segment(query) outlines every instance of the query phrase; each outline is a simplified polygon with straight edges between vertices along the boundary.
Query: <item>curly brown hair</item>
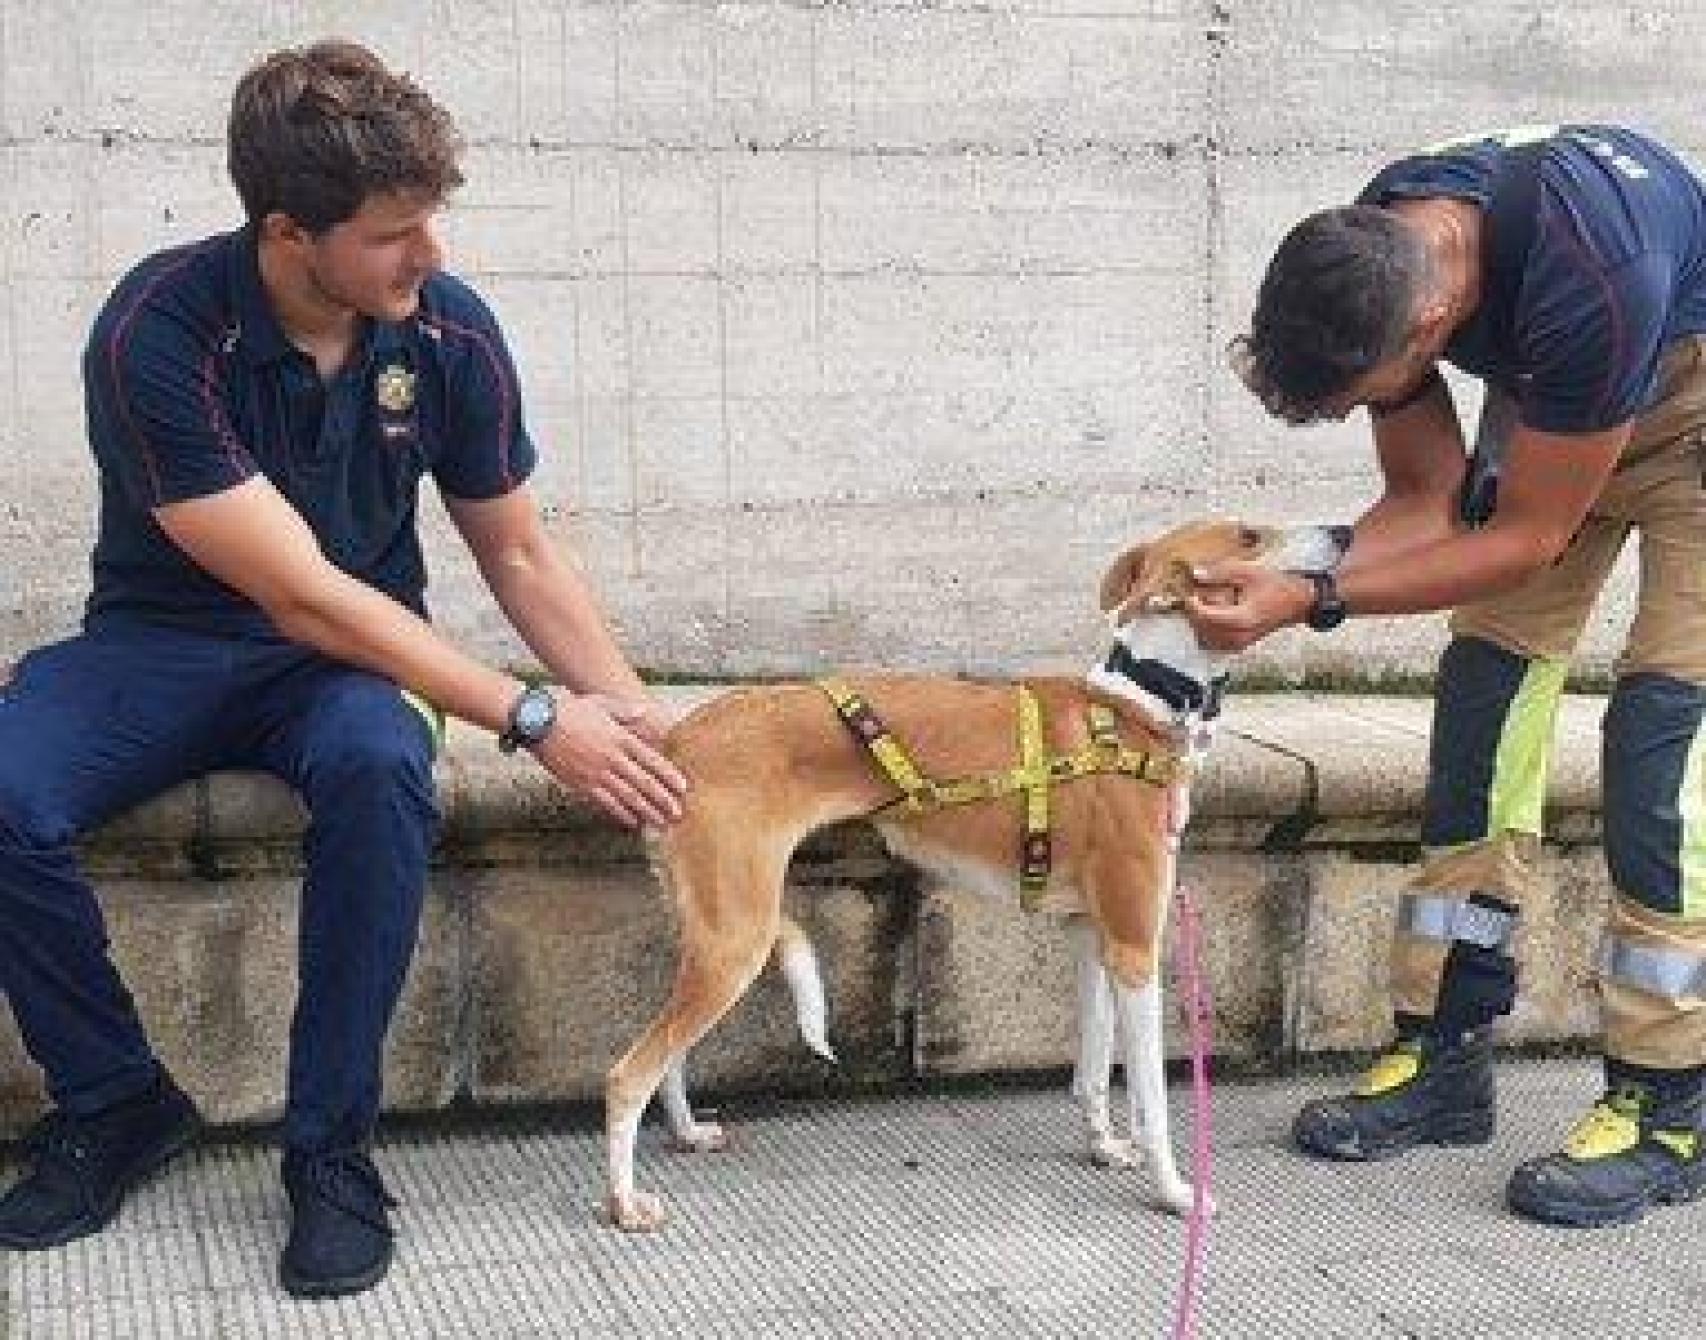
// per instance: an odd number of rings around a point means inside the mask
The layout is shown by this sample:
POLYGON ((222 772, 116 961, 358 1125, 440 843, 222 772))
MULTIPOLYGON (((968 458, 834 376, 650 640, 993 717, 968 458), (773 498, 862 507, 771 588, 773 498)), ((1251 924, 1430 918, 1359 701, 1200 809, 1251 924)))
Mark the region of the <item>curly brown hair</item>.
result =
POLYGON ((1431 262, 1417 234, 1389 211, 1364 204, 1321 211, 1302 221, 1281 241, 1261 284, 1249 332, 1232 340, 1228 353, 1235 371, 1271 414, 1293 424, 1309 423, 1324 414, 1323 406, 1367 372, 1402 350, 1413 314, 1431 276, 1431 262))
POLYGON ((458 159, 463 146, 450 115, 406 75, 390 71, 372 51, 350 41, 325 40, 302 48, 284 49, 265 57, 242 77, 234 92, 228 128, 228 170, 250 221, 257 223, 275 211, 284 213, 314 235, 354 216, 370 195, 407 190, 438 201, 463 182, 458 159))

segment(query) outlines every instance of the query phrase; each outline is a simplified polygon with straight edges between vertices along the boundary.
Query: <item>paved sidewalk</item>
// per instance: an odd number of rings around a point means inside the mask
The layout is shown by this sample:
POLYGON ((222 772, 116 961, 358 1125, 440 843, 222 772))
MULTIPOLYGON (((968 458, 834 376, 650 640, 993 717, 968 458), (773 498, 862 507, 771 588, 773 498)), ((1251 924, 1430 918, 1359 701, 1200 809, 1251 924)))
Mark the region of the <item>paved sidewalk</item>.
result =
MULTIPOLYGON (((726 1112, 739 1143, 723 1156, 669 1155, 653 1126, 642 1144, 642 1183, 667 1195, 677 1217, 662 1236, 626 1238, 595 1222, 601 1140, 593 1128, 537 1118, 498 1120, 472 1130, 395 1132, 378 1159, 401 1201, 399 1261, 385 1285, 353 1301, 298 1305, 277 1291, 273 1270, 285 1223, 273 1152, 257 1144, 211 1144, 139 1193, 107 1234, 52 1254, 6 1258, 6 1337, 511 1337, 1158 1337, 1167 1335, 1183 1252, 1183 1225, 1141 1205, 1142 1175, 1096 1170, 1080 1160, 1077 1115, 1065 1093, 1030 1091, 741 1106, 726 1112)), ((1701 1334, 1706 1300, 1706 1205, 1671 1211, 1635 1228, 1586 1234, 1521 1225, 1500 1210, 1504 1172, 1518 1157, 1547 1148, 1595 1091, 1595 1067, 1577 1061, 1504 1064, 1501 1139, 1489 1151, 1429 1151, 1372 1169, 1312 1165, 1280 1143, 1294 1105, 1333 1080, 1221 1085, 1216 1102, 1218 1220, 1213 1227, 1200 1334, 1206 1337, 1450 1338, 1685 1337, 1701 1334)), ((1178 1142, 1189 1147, 1188 1087, 1174 1088, 1178 1142)))

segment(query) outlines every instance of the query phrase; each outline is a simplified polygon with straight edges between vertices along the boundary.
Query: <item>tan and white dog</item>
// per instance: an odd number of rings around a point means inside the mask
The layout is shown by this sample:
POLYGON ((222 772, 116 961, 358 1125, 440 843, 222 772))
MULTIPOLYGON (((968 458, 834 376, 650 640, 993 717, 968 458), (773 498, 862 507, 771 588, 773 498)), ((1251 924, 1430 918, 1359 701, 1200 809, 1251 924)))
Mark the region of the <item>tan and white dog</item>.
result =
MULTIPOLYGON (((1013 900, 1019 891, 1020 842, 1013 798, 917 812, 892 806, 896 792, 817 685, 789 685, 738 691, 710 702, 674 729, 667 750, 693 781, 685 818, 654 840, 654 859, 677 904, 680 942, 674 989, 656 1018, 610 1072, 607 1083, 608 1218, 625 1230, 654 1230, 667 1218, 660 1200, 634 1186, 634 1148, 642 1113, 659 1087, 675 1141, 686 1150, 722 1148, 721 1128, 695 1120, 685 1090, 686 1053, 748 989, 774 952, 793 993, 801 1031, 810 1048, 831 1060, 823 988, 812 949, 800 929, 782 914, 784 876, 792 854, 807 833, 834 822, 870 815, 892 853, 957 886, 1013 900)), ((1079 1041, 1073 1088, 1086 1118, 1091 1158, 1105 1165, 1150 1164, 1157 1203, 1177 1213, 1190 1208, 1193 1193, 1176 1168, 1168 1128, 1161 1036, 1159 956, 1189 784, 1153 785, 1126 775, 1099 774, 1054 785, 1045 907, 1071 913, 1078 951, 1079 1041), (1109 1119, 1109 1079, 1117 1036, 1127 1079, 1132 1140, 1115 1139, 1109 1119)), ((1080 681, 1054 677, 1027 681, 1041 705, 1049 749, 1059 756, 1086 747, 1092 703, 1111 708, 1122 748, 1195 762, 1209 742, 1227 658, 1200 648, 1180 608, 1195 566, 1234 557, 1299 571, 1330 570, 1343 552, 1344 535, 1324 527, 1280 531, 1215 521, 1185 526, 1123 554, 1102 581, 1101 602, 1114 630, 1114 648, 1080 681)), ((941 778, 998 773, 1015 765, 1016 686, 935 676, 862 676, 845 681, 867 701, 928 777, 941 778)))

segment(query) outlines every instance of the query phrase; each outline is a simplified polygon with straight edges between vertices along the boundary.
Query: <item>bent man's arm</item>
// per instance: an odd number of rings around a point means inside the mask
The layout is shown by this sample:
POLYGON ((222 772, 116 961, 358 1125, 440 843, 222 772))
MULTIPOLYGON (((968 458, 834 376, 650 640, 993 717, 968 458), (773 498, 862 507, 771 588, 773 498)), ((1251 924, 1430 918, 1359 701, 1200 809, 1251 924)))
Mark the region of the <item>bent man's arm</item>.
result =
POLYGON ((1513 432, 1500 478, 1497 509, 1489 522, 1478 530, 1454 532, 1406 552, 1391 561, 1360 564, 1342 576, 1339 591, 1355 614, 1401 614, 1445 609, 1507 591, 1560 557, 1610 476, 1631 434, 1631 424, 1588 434, 1554 434, 1520 426, 1513 432))
POLYGON ((617 789, 626 788, 653 808, 675 818, 687 780, 659 750, 676 715, 666 704, 648 694, 617 642, 587 580, 548 537, 531 493, 523 484, 497 497, 472 500, 445 493, 446 507, 474 557, 482 575, 508 620, 557 681, 584 697, 580 703, 598 705, 635 737, 625 743, 618 767, 617 789))
POLYGON ((409 609, 335 567, 325 557, 311 531, 295 509, 262 477, 256 476, 227 490, 155 508, 152 514, 167 536, 201 568, 261 606, 285 637, 310 646, 332 658, 379 673, 416 692, 450 714, 495 732, 504 728, 511 705, 524 686, 518 679, 487 667, 456 649, 409 609))
POLYGON ((1448 537, 1457 530, 1457 507, 1467 468, 1463 431, 1450 391, 1443 379, 1437 379, 1426 394, 1396 413, 1372 420, 1376 454, 1384 485, 1382 494, 1356 523, 1353 543, 1341 570, 1347 573, 1370 563, 1381 563, 1448 537))
POLYGON ((650 697, 620 647, 588 582, 546 533, 530 490, 524 484, 496 498, 474 500, 445 495, 445 507, 477 562, 481 574, 514 628, 557 681, 580 693, 602 694, 634 705, 642 714, 630 720, 655 742, 660 740, 670 718, 666 708, 650 697))
POLYGON ((578 692, 597 692, 623 696, 641 696, 644 688, 611 633, 605 617, 580 571, 568 562, 546 534, 530 491, 524 484, 497 498, 473 500, 445 496, 446 508, 475 559, 482 576, 515 629, 557 680, 578 692))
MULTIPOLYGON (((324 556, 308 526, 271 484, 256 476, 226 491, 157 508, 153 514, 165 533, 200 566, 265 609, 282 634, 338 660, 379 673, 425 697, 447 713, 494 731, 502 730, 524 684, 461 653, 409 609, 337 569, 324 556)), ((684 781, 668 763, 594 698, 572 698, 559 705, 558 727, 534 751, 541 764, 562 784, 588 797, 618 821, 629 824, 665 824, 679 817, 684 781)))
MULTIPOLYGON (((1627 424, 1590 434, 1561 435, 1520 427, 1513 433, 1500 481, 1498 507, 1491 522, 1479 529, 1458 531, 1375 559, 1368 554, 1341 574, 1338 589, 1352 615, 1417 613, 1446 609, 1507 590, 1561 556, 1609 476, 1631 433, 1627 424)), ((1200 642, 1217 650, 1239 651, 1278 628, 1303 621, 1315 593, 1309 580, 1247 563, 1219 564, 1201 574, 1202 584, 1235 591, 1235 604, 1213 604, 1194 596, 1186 608, 1200 642)))

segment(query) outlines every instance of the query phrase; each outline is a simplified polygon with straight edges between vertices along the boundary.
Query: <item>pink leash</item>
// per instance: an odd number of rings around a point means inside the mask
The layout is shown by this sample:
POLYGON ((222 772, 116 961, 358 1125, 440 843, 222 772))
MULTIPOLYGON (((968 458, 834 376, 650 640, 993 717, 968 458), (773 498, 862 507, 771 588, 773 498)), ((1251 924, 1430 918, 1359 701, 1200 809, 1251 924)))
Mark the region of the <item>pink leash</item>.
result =
POLYGON ((1193 1111, 1193 1201, 1188 1220, 1185 1261, 1172 1332, 1173 1340, 1195 1340, 1198 1295, 1208 1236, 1208 1204, 1212 1170, 1212 1116, 1208 1061, 1211 1045, 1212 1000, 1203 966, 1199 909, 1187 886, 1178 882, 1173 896, 1178 912, 1175 946, 1175 976, 1184 987, 1184 1005, 1189 1015, 1193 1111))

